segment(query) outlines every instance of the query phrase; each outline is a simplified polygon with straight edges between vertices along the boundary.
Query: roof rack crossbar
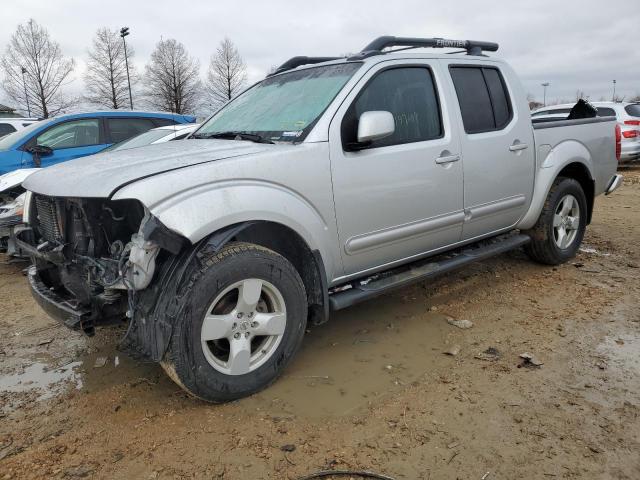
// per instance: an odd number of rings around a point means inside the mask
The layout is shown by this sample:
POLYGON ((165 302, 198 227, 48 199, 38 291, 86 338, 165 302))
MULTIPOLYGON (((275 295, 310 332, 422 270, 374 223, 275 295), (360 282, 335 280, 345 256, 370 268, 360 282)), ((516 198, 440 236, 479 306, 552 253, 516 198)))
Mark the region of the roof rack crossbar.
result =
POLYGON ((266 76, 269 77, 280 73, 289 70, 296 68, 303 65, 320 63, 339 59, 344 57, 316 57, 300 56, 296 56, 291 58, 287 61, 281 65, 273 72, 266 76))
POLYGON ((482 55, 482 51, 490 51, 494 52, 498 50, 499 46, 497 43, 491 42, 468 40, 456 40, 440 38, 418 38, 404 37, 382 36, 377 38, 366 46, 360 53, 365 54, 372 52, 381 52, 384 48, 395 47, 430 48, 462 48, 466 50, 468 55, 482 55))

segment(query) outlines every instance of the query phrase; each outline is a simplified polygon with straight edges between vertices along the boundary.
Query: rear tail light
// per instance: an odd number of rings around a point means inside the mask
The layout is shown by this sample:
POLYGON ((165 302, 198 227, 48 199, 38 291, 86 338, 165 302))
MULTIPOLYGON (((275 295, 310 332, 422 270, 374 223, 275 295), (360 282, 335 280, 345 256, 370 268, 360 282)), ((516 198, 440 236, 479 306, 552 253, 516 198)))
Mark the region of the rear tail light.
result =
POLYGON ((621 155, 621 136, 622 138, 620 124, 619 126, 616 122, 615 129, 615 150, 616 158, 619 162, 621 155))
POLYGON ((627 125, 640 126, 640 120, 628 120, 624 121, 624 124, 627 125))
POLYGON ((625 138, 634 138, 638 137, 638 130, 628 130, 630 131, 626 131, 622 132, 622 136, 625 138))

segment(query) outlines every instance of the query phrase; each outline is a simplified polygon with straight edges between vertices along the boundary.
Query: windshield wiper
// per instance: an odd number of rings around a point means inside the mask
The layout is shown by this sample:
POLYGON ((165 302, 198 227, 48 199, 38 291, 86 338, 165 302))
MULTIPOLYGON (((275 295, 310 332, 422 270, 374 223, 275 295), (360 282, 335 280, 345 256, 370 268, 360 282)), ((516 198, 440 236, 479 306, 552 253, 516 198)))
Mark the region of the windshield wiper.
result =
POLYGON ((197 134, 191 136, 191 138, 202 139, 223 139, 244 140, 251 141, 257 143, 265 143, 272 144, 275 143, 265 138, 258 134, 254 134, 245 132, 235 131, 228 131, 224 132, 216 132, 197 134))

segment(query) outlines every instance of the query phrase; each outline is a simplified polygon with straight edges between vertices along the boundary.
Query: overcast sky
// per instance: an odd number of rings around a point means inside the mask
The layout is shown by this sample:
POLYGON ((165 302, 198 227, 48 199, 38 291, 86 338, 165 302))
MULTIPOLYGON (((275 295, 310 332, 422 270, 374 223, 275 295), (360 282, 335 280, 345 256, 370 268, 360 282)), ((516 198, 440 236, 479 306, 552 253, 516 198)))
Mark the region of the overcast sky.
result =
POLYGON ((295 55, 336 55, 358 51, 376 36, 384 35, 438 37, 495 41, 501 45, 497 54, 510 62, 524 83, 526 91, 542 100, 542 82, 550 82, 547 100, 572 99, 579 88, 594 100, 612 96, 612 80, 617 79, 616 93, 629 97, 640 94, 640 49, 638 42, 640 19, 640 2, 636 0, 528 0, 450 1, 414 0, 324 0, 320 1, 250 0, 243 2, 224 2, 213 0, 146 0, 4 0, 1 7, 0 52, 4 50, 17 25, 33 18, 47 28, 52 38, 60 43, 65 54, 74 58, 77 63, 74 80, 67 88, 80 94, 83 89, 82 76, 87 49, 96 30, 104 25, 113 29, 129 25, 132 34, 127 38, 136 51, 134 62, 141 73, 159 37, 178 39, 200 61, 203 78, 211 54, 226 35, 234 42, 245 60, 251 81, 261 79, 270 68, 295 55))

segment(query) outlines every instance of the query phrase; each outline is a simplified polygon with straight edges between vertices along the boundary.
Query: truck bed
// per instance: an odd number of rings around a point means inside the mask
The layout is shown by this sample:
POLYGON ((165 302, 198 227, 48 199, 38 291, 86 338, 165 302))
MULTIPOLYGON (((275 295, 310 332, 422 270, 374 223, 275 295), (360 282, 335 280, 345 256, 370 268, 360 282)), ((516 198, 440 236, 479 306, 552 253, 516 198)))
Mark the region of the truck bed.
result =
POLYGON ((534 138, 536 150, 536 161, 538 169, 543 169, 553 165, 555 154, 561 155, 565 158, 569 157, 582 158, 591 164, 595 182, 595 195, 603 193, 611 177, 611 172, 617 170, 617 162, 615 154, 615 137, 614 133, 616 122, 615 117, 597 117, 584 119, 547 121, 543 120, 533 120, 534 138))

